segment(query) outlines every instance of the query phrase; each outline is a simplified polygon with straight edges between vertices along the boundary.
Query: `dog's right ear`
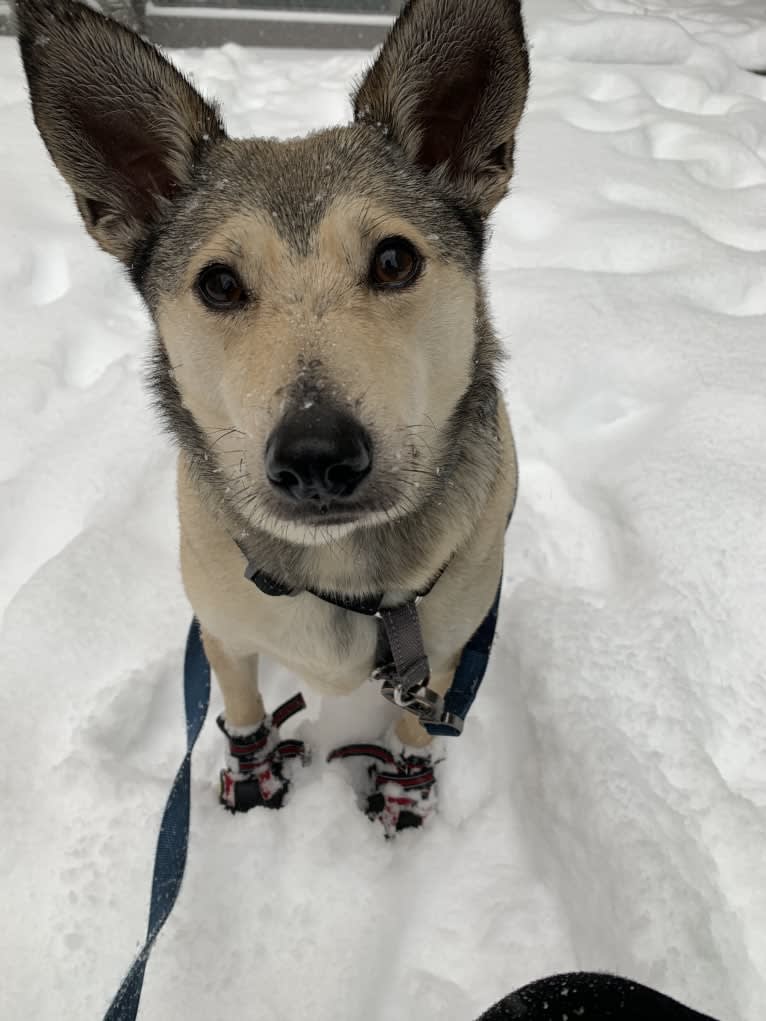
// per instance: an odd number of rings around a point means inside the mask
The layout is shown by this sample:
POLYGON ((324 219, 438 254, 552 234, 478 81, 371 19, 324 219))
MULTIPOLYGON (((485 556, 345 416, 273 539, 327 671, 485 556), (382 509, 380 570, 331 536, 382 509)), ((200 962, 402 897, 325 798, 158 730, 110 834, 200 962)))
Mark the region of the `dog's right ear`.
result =
POLYGON ((129 30, 74 0, 16 0, 15 8, 22 59, 27 76, 35 121, 54 163, 72 189, 88 230, 102 247, 128 264, 175 192, 189 181, 197 158, 205 147, 226 136, 218 113, 156 49, 129 30))

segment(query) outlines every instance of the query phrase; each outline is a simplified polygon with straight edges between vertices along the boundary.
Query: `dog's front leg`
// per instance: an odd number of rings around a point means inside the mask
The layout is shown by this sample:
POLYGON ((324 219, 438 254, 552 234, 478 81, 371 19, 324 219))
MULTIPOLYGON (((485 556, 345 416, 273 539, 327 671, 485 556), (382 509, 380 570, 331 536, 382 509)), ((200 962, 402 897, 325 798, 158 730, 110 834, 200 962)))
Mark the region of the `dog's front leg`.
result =
POLYGON ((226 741, 226 765, 220 774, 220 798, 223 805, 233 811, 246 811, 254 807, 281 808, 290 785, 291 760, 306 760, 306 750, 302 741, 280 741, 279 727, 286 719, 305 705, 302 696, 295 697, 267 717, 258 686, 258 655, 235 656, 226 651, 222 642, 203 627, 202 636, 205 650, 221 689, 224 701, 224 713, 217 719, 226 741))
POLYGON ((206 654, 214 672, 223 696, 224 704, 224 719, 228 728, 243 731, 256 731, 264 721, 265 713, 263 702, 258 687, 258 656, 235 657, 225 651, 223 643, 203 627, 202 638, 206 654))

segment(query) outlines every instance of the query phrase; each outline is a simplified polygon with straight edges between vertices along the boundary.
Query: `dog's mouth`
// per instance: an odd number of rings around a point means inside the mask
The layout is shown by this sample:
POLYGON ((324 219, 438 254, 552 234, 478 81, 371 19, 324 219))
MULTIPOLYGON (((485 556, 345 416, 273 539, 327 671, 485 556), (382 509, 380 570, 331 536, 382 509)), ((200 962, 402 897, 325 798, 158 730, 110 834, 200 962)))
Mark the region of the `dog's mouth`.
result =
POLYGON ((293 523, 319 527, 329 527, 341 525, 359 524, 375 510, 361 506, 353 507, 331 501, 324 501, 313 505, 301 504, 290 507, 282 507, 280 517, 293 523))
MULTIPOLYGON (((323 499, 295 501, 283 498, 274 492, 261 490, 244 515, 240 513, 240 519, 249 527, 258 528, 280 539, 301 544, 314 545, 336 540, 360 528, 371 527, 393 522, 410 508, 397 503, 395 494, 378 493, 372 488, 354 500, 323 499)), ((238 509, 235 502, 231 509, 238 509)))
POLYGON ((377 498, 371 493, 365 499, 353 500, 316 499, 303 501, 269 500, 269 513, 277 522, 310 528, 325 529, 339 526, 354 527, 382 520, 395 516, 395 501, 391 498, 377 498))

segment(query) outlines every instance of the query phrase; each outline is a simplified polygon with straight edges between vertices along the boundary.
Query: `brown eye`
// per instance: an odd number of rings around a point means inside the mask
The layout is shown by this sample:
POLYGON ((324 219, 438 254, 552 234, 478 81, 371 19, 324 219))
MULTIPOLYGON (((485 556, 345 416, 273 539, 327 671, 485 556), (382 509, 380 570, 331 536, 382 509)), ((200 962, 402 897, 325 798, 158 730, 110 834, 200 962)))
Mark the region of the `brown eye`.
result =
POLYGON ((379 289, 394 289, 406 287, 418 277, 421 267, 421 259, 415 247, 404 237, 392 237, 384 240, 377 247, 373 256, 370 272, 371 285, 379 289))
POLYGON ((215 264, 205 268, 200 274, 197 281, 197 291, 203 302, 211 309, 226 311, 239 308, 247 301, 247 292, 234 271, 225 265, 215 264))

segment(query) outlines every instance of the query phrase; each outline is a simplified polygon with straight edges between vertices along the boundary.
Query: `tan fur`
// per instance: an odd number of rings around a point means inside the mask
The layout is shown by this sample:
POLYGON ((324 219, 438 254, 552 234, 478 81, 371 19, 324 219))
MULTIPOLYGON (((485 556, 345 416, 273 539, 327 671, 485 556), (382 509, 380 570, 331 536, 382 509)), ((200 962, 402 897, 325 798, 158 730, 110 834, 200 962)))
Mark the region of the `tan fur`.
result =
MULTIPOLYGON (((265 712, 258 689, 258 654, 271 654, 324 694, 348 694, 368 678, 375 663, 377 623, 303 594, 288 599, 265 596, 243 577, 243 549, 263 570, 291 585, 359 596, 383 590, 390 605, 422 589, 448 561, 449 566, 419 608, 436 691, 448 689, 459 653, 490 607, 500 578, 504 533, 518 484, 513 439, 496 380, 499 347, 489 321, 481 276, 486 217, 505 192, 512 174, 514 138, 526 97, 529 71, 518 0, 414 0, 408 4, 354 97, 355 123, 291 141, 228 139, 217 111, 152 46, 74 0, 16 0, 19 35, 37 125, 56 165, 70 185, 87 228, 104 248, 124 261, 152 316, 157 330, 151 382, 159 408, 180 446, 178 479, 182 575, 233 726, 256 727, 265 712), (276 496, 265 470, 266 443, 286 414, 314 406, 339 408, 369 434, 375 452, 355 518, 336 524, 301 517, 276 496), (424 269, 413 286, 394 291, 377 290, 370 275, 371 258, 379 241, 401 235, 419 251, 424 269), (236 311, 211 311, 198 292, 200 273, 213 262, 229 266, 245 286, 248 301, 236 311)), ((429 737, 409 716, 397 730, 404 743, 424 745, 429 737)))
MULTIPOLYGON (((178 292, 164 296, 157 312, 159 328, 187 407, 210 436, 223 435, 215 450, 236 491, 251 499, 255 491, 269 492, 262 453, 269 435, 284 410, 297 365, 321 361, 325 383, 320 395, 354 407, 386 440, 382 455, 396 487, 397 466, 424 459, 428 448, 434 446, 469 377, 474 344, 475 284, 463 270, 433 258, 432 246, 412 225, 375 207, 352 201, 334 203, 322 221, 315 244, 305 257, 296 257, 278 237, 265 216, 229 220, 193 256, 178 292), (362 250, 362 237, 371 222, 378 238, 404 233, 415 241, 428 263, 419 286, 393 302, 361 300, 353 284, 366 265, 368 240, 362 250), (224 260, 235 266, 254 292, 265 296, 258 306, 224 324, 201 308, 189 285, 206 263, 224 260)), ((272 524, 283 538, 311 543, 314 529, 281 521, 272 524)), ((386 515, 389 519, 408 510, 409 488, 401 482, 402 497, 386 515)), ((259 522, 269 528, 268 517, 259 522)), ((322 399, 315 391, 310 400, 322 399)))

